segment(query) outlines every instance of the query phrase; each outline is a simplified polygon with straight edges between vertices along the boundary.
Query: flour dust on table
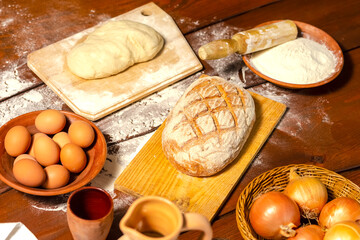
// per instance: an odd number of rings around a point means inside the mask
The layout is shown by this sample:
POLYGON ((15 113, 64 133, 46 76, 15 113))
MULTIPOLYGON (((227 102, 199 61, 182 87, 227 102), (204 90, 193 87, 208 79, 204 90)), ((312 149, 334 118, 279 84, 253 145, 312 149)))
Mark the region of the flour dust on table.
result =
MULTIPOLYGON (((234 54, 227 57, 220 59, 214 60, 210 60, 206 61, 212 69, 206 72, 207 75, 218 76, 242 86, 243 84, 239 77, 239 72, 242 66, 242 62, 241 55, 237 54, 234 54)), ((221 23, 215 24, 200 30, 190 35, 193 40, 192 43, 192 47, 196 50, 207 43, 215 40, 222 39, 226 39, 230 38, 234 34, 243 30, 235 26, 227 25, 221 21, 221 23)))
MULTIPOLYGON (((5 18, 0 22, 0 31, 5 37, 10 38, 14 48, 9 48, 7 53, 2 60, 0 67, 0 100, 10 97, 16 94, 39 84, 35 76, 29 74, 29 70, 26 65, 26 58, 29 53, 59 40, 69 34, 70 28, 63 27, 69 24, 63 23, 63 26, 59 26, 57 21, 52 21, 52 17, 61 15, 64 13, 53 6, 51 8, 51 12, 47 12, 50 17, 44 18, 33 15, 31 9, 25 8, 17 4, 5 4, 1 9, 0 15, 5 18), (37 28, 43 30, 45 24, 49 29, 61 27, 61 31, 47 32, 47 34, 39 34, 33 30, 37 28), (31 81, 27 79, 31 77, 31 81), (12 17, 6 17, 11 15, 12 17)), ((85 20, 88 22, 93 22, 93 25, 110 18, 110 16, 105 14, 96 14, 94 9, 89 12, 90 19, 85 20)), ((66 4, 69 8, 78 9, 82 8, 75 1, 62 1, 62 4, 66 4)), ((77 26, 81 31, 81 23, 74 26, 77 26)), ((47 1, 42 3, 46 5, 47 1)))
MULTIPOLYGON (((309 114, 304 114, 303 110, 304 111, 312 112, 316 119, 321 119, 322 124, 316 127, 319 131, 331 133, 331 127, 334 123, 333 117, 326 112, 331 106, 329 100, 325 97, 319 96, 315 99, 311 105, 300 105, 296 102, 300 100, 298 100, 298 96, 294 95, 291 90, 281 88, 271 83, 265 83, 252 88, 252 91, 272 100, 285 104, 288 108, 285 114, 287 121, 280 121, 277 127, 278 130, 284 133, 288 133, 288 135, 295 138, 299 138, 299 142, 300 141, 306 142, 306 138, 300 138, 300 136, 305 134, 307 131, 312 132, 314 127, 312 123, 312 119, 309 114), (303 121, 299 121, 300 118, 303 121)), ((329 139, 333 138, 329 134, 329 139)), ((308 101, 304 101, 305 104, 308 101)))
POLYGON ((57 109, 62 109, 64 102, 59 98, 48 88, 44 85, 35 88, 30 90, 26 92, 0 102, 0 126, 4 124, 10 120, 23 114, 34 111, 48 109, 48 108, 57 109), (49 99, 53 100, 50 104, 49 99))
POLYGON ((7 60, 4 65, 0 67, 0 99, 4 99, 10 97, 15 94, 19 92, 19 90, 23 90, 32 86, 34 84, 22 78, 19 75, 19 68, 25 65, 25 63, 21 64, 16 63, 9 63, 7 60))
POLYGON ((108 147, 108 152, 107 159, 101 171, 91 182, 91 186, 94 186, 102 188, 108 191, 112 191, 114 188, 114 183, 116 179, 123 171, 135 156, 150 138, 152 136, 153 132, 152 133, 123 142, 119 144, 112 145, 108 147))

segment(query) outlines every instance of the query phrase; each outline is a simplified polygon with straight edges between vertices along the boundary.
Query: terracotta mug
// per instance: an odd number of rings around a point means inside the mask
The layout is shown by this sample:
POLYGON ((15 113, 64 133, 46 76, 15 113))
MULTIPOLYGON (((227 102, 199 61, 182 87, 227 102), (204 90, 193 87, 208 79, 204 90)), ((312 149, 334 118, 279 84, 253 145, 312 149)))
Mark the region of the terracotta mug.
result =
POLYGON ((136 200, 130 207, 125 215, 121 220, 119 225, 122 232, 124 235, 118 239, 121 240, 176 240, 181 232, 189 230, 199 230, 203 232, 203 240, 211 240, 212 236, 212 229, 210 224, 206 217, 200 214, 194 213, 182 213, 175 204, 165 198, 153 196, 149 196, 147 197, 142 197, 136 200))
POLYGON ((84 187, 73 192, 70 196, 67 202, 67 221, 72 235, 75 240, 101 240, 106 239, 113 221, 113 201, 110 195, 103 189, 95 187, 84 187))

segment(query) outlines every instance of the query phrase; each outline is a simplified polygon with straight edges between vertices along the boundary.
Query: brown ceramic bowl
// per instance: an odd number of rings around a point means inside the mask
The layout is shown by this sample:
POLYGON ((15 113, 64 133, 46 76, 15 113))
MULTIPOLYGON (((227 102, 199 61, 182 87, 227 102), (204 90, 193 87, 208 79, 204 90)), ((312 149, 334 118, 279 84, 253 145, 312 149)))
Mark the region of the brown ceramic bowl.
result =
MULTIPOLYGON (((313 26, 309 24, 297 21, 292 21, 297 25, 298 29, 298 37, 302 37, 307 38, 322 44, 325 44, 328 49, 331 50, 338 60, 335 68, 335 72, 327 78, 321 81, 315 83, 307 84, 296 84, 284 82, 271 78, 263 74, 253 67, 250 62, 251 60, 251 54, 244 55, 243 60, 245 63, 251 70, 253 72, 262 78, 277 85, 282 87, 294 89, 301 88, 311 88, 320 86, 330 82, 336 78, 339 74, 343 68, 344 60, 343 54, 341 49, 337 42, 329 35, 325 32, 320 29, 313 26)), ((257 26, 258 27, 280 21, 279 19, 275 21, 271 21, 263 23, 257 26)))
POLYGON ((106 160, 107 152, 107 147, 105 139, 100 130, 90 121, 74 113, 65 111, 61 111, 66 117, 67 123, 64 129, 66 132, 71 122, 78 120, 82 120, 90 124, 93 128, 95 132, 95 139, 93 144, 83 150, 86 152, 88 161, 84 170, 77 174, 71 174, 69 183, 65 186, 54 189, 45 189, 40 187, 36 188, 32 187, 28 187, 19 183, 14 176, 12 170, 14 158, 7 154, 4 147, 4 139, 9 129, 17 125, 25 126, 29 131, 32 134, 39 132, 35 126, 35 119, 41 111, 36 111, 34 112, 26 113, 11 120, 5 124, 0 129, 0 180, 2 181, 11 187, 25 193, 42 196, 51 196, 63 194, 73 191, 89 183, 101 170, 106 160))

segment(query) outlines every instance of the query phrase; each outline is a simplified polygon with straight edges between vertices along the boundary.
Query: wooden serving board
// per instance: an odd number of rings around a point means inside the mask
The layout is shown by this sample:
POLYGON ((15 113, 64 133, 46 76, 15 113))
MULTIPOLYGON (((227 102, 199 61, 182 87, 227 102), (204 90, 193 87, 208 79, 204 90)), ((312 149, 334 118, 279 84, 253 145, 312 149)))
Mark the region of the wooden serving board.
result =
POLYGON ((94 80, 86 80, 76 76, 69 71, 66 62, 66 55, 77 43, 83 41, 88 34, 103 23, 36 51, 29 54, 27 63, 30 69, 60 97, 74 112, 91 120, 96 120, 109 114, 173 83, 202 69, 202 65, 172 18, 154 3, 149 3, 138 8, 109 20, 109 21, 122 20, 131 20, 145 24, 152 27, 162 35, 165 41, 164 47, 158 55, 153 59, 147 62, 137 64, 118 74, 110 77, 94 80))
POLYGON ((255 102, 256 112, 256 121, 249 137, 237 159, 222 171, 214 176, 201 178, 193 177, 184 174, 176 170, 166 158, 162 151, 161 136, 165 123, 163 123, 116 180, 114 184, 115 189, 137 196, 157 195, 169 199, 175 203, 185 212, 195 212, 203 214, 211 221, 220 207, 238 182, 249 165, 269 136, 283 115, 286 109, 285 105, 251 92, 255 102))

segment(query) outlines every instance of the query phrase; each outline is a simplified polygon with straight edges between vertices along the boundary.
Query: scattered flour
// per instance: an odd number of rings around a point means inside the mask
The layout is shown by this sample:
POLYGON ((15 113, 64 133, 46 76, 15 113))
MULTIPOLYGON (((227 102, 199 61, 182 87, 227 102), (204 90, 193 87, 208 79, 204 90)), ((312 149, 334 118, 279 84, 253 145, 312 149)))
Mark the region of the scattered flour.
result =
POLYGON ((251 167, 264 166, 264 164, 267 162, 263 159, 262 155, 259 155, 258 153, 254 159, 251 164, 253 166, 251 167))
MULTIPOLYGON (((54 19, 57 16, 65 14, 55 6, 43 6, 52 11, 47 13, 51 17, 35 16, 32 14, 31 9, 26 8, 18 4, 9 4, 0 9, 0 32, 5 36, 4 40, 6 45, 7 41, 14 48, 9 48, 7 53, 4 57, 0 59, 0 99, 5 99, 34 86, 39 84, 37 79, 28 73, 30 71, 26 65, 27 55, 32 52, 45 46, 64 38, 72 33, 73 29, 68 27, 69 24, 64 23, 61 27, 54 19), (52 29, 56 27, 60 27, 60 31, 55 31, 49 32, 48 29, 52 29), (39 31, 43 31, 43 34, 38 34, 39 31), (27 75, 25 78, 23 75, 27 75), (11 12, 11 14, 6 13, 11 12)), ((94 24, 110 18, 110 16, 105 14, 96 14, 93 9, 88 16, 92 17, 86 21, 94 24)), ((82 8, 81 4, 74 2, 66 1, 66 4, 73 4, 72 8, 82 8)), ((51 4, 44 0, 43 5, 51 4)), ((65 4, 60 2, 57 4, 65 4)))
POLYGON ((315 103, 314 102, 314 106, 316 106, 317 114, 321 116, 322 120, 322 122, 331 125, 335 124, 334 123, 331 119, 331 117, 327 114, 325 109, 326 105, 329 105, 329 100, 328 100, 323 97, 318 97, 315 103))
POLYGON ((28 92, 24 93, 23 98, 27 100, 28 101, 35 103, 39 103, 43 100, 43 96, 38 92, 34 91, 35 92, 28 92))
POLYGON ((0 126, 1 126, 10 120, 25 113, 50 108, 61 110, 64 103, 61 99, 56 96, 49 88, 44 85, 30 90, 24 93, 14 97, 8 99, 4 101, 0 101, 0 126), (53 101, 49 102, 49 100, 50 99, 53 101))
POLYGON ((308 84, 322 81, 334 73, 337 62, 335 55, 323 45, 312 40, 304 38, 298 38, 293 40, 269 49, 252 54, 251 63, 257 70, 271 78, 284 82, 299 84, 308 84))
POLYGON ((252 88, 252 91, 265 97, 284 104, 287 106, 287 110, 284 116, 284 120, 280 121, 276 128, 284 133, 286 133, 293 137, 304 139, 305 142, 307 137, 303 134, 312 134, 313 130, 308 129, 315 127, 312 123, 314 118, 321 120, 324 123, 316 127, 324 132, 329 132, 329 130, 334 123, 328 113, 327 115, 328 110, 331 106, 330 102, 324 97, 319 96, 313 101, 301 98, 308 98, 306 95, 302 96, 300 90, 300 94, 292 94, 292 92, 288 90, 280 88, 270 83, 265 83, 252 88), (306 111, 311 112, 311 114, 306 114, 306 111), (298 104, 303 101, 304 105, 298 104))
MULTIPOLYGON (((240 85, 243 85, 239 77, 239 72, 242 66, 242 60, 240 55, 236 54, 233 54, 229 56, 221 59, 213 60, 207 60, 206 63, 210 65, 211 69, 207 69, 206 74, 211 75, 216 75, 240 85)), ((196 51, 203 45, 207 43, 215 40, 224 39, 229 39, 232 35, 243 30, 234 26, 227 25, 223 22, 220 23, 215 24, 190 34, 190 38, 192 39, 192 48, 196 51)))
POLYGON ((4 65, 0 68, 0 99, 4 99, 5 98, 10 97, 18 92, 30 87, 35 84, 30 81, 23 79, 19 76, 19 69, 23 67, 26 63, 19 63, 17 62, 13 63, 9 63, 7 60, 4 65))
POLYGON ((8 25, 14 22, 14 19, 12 18, 8 18, 10 19, 7 19, 1 23, 1 25, 3 28, 8 27, 8 25))
POLYGON ((61 195, 46 197, 37 196, 33 196, 30 198, 28 198, 29 203, 35 210, 48 211, 61 211, 66 212, 67 206, 67 200, 70 194, 71 193, 69 193, 61 195))
POLYGON ((279 88, 270 83, 267 82, 267 83, 259 85, 251 90, 263 96, 273 100, 284 104, 288 106, 291 104, 291 95, 286 91, 279 90, 279 88))
POLYGON ((51 202, 45 203, 39 203, 38 200, 33 202, 31 206, 36 209, 38 210, 45 211, 61 211, 66 212, 67 210, 67 200, 64 199, 64 202, 60 203, 55 203, 51 202))
POLYGON ((187 17, 181 17, 178 21, 181 25, 187 29, 193 29, 199 26, 200 26, 200 21, 198 20, 195 21, 194 19, 187 17))
POLYGON ((108 191, 112 191, 114 187, 114 183, 116 179, 123 171, 150 138, 153 134, 153 132, 143 136, 132 139, 115 145, 109 146, 108 151, 107 159, 104 166, 102 170, 91 182, 92 186, 100 187, 108 191))

